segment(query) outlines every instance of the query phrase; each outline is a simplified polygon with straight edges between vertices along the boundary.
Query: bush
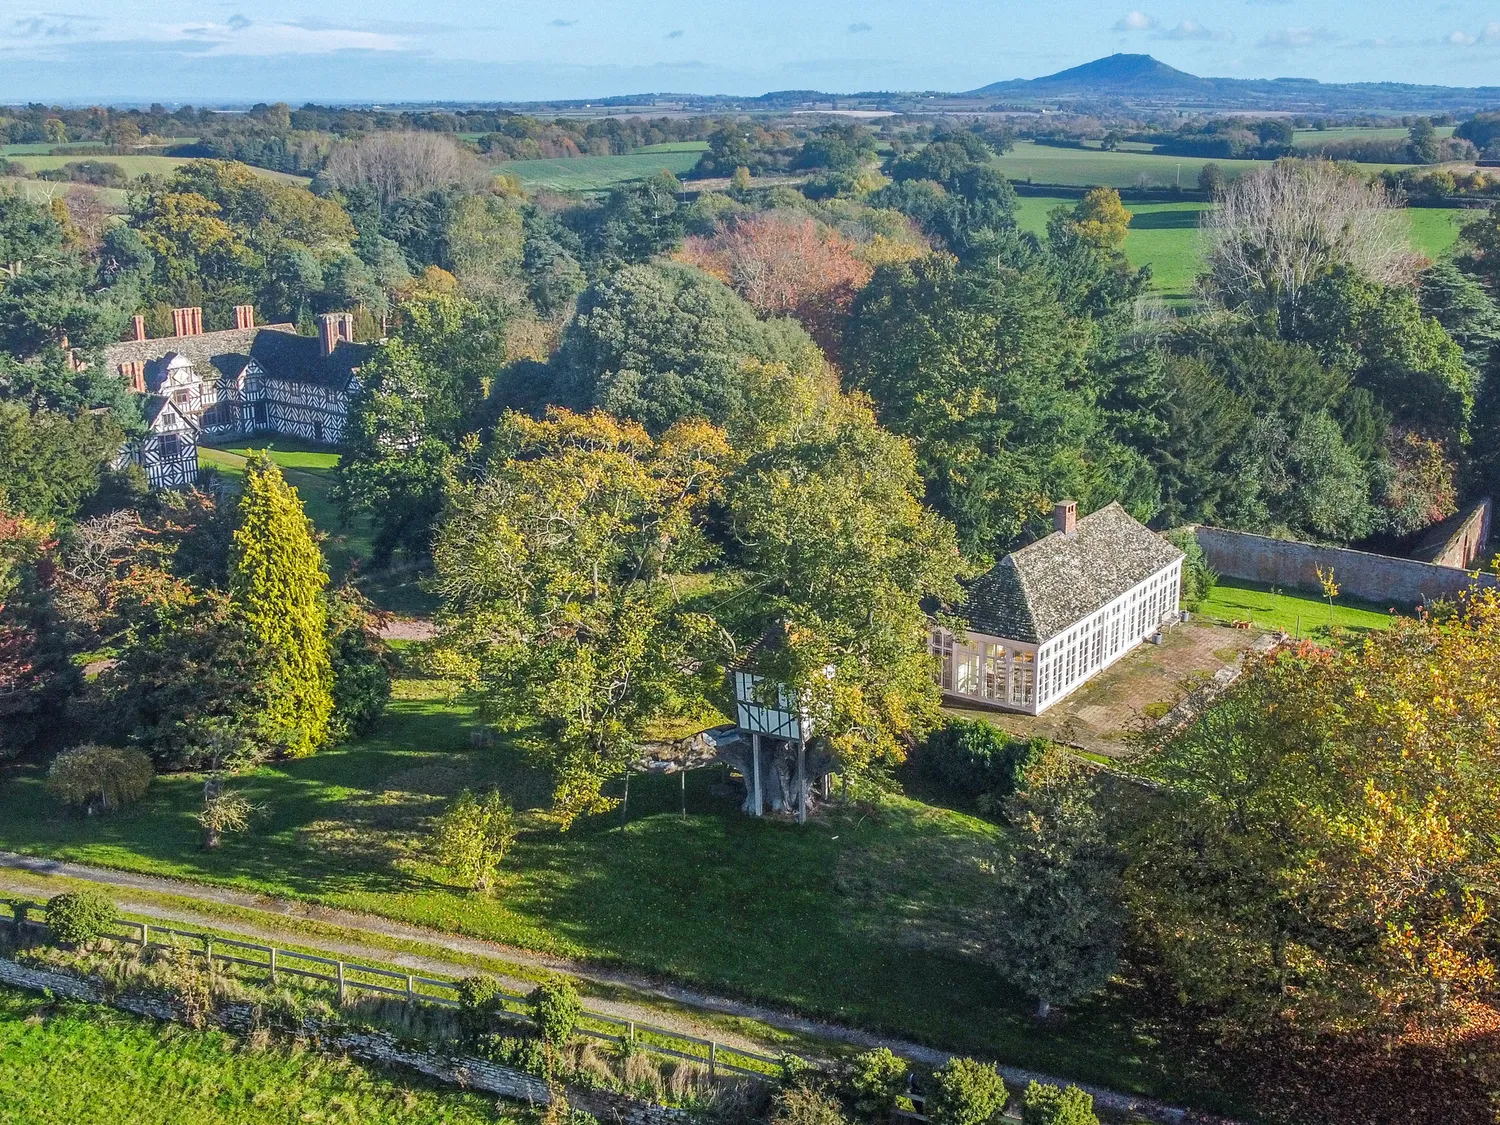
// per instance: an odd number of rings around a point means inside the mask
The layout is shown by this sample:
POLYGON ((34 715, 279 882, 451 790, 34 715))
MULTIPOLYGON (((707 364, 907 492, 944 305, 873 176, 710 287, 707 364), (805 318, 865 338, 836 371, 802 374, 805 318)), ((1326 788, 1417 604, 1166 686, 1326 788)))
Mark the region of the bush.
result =
POLYGON ((107 934, 115 921, 117 912, 113 903, 98 891, 64 892, 51 898, 47 905, 46 921, 55 941, 62 944, 81 946, 91 944, 107 934))
POLYGON ((432 841, 432 851, 439 863, 457 878, 480 892, 489 892, 499 864, 517 834, 513 809, 496 790, 488 790, 481 799, 466 788, 439 819, 432 841))
POLYGON ((91 813, 97 804, 104 811, 116 810, 136 801, 145 795, 153 777, 152 763, 147 755, 135 750, 89 744, 65 751, 57 756, 48 772, 47 789, 65 803, 83 807, 91 813))
POLYGON ((846 1120, 836 1099, 813 1086, 799 1083, 781 1090, 774 1096, 770 1120, 771 1125, 846 1125, 846 1120))
POLYGON ((1046 749, 1045 739, 1018 740, 986 721, 953 719, 929 736, 915 755, 915 764, 922 777, 954 796, 975 801, 982 811, 988 812, 1009 797, 1018 787, 1027 769, 1046 749))
POLYGON ((458 988, 460 1026, 470 1040, 476 1040, 490 1030, 493 1016, 503 1010, 500 985, 495 979, 483 976, 473 976, 462 979, 458 988))
POLYGON ((880 1048, 860 1054, 854 1058, 848 1083, 851 1106, 859 1119, 872 1122, 885 1122, 901 1097, 907 1093, 909 1070, 907 1062, 886 1048, 880 1048))
POLYGON ((1181 608, 1191 611, 1196 610, 1218 583, 1218 575, 1208 565, 1206 557, 1192 528, 1180 528, 1167 532, 1166 539, 1185 553, 1180 599, 1181 608))
POLYGON ((328 599, 328 620, 331 660, 334 677, 333 691, 334 709, 331 721, 331 736, 338 741, 371 732, 383 713, 391 693, 393 661, 389 647, 376 633, 375 620, 365 599, 352 587, 342 587, 328 599))
POLYGON ((1075 1086, 1060 1088, 1031 1081, 1023 1095, 1023 1125, 1099 1125, 1099 1119, 1094 1111, 1092 1097, 1075 1086))
POLYGON ((549 1071, 542 1041, 534 1037, 504 1036, 491 1034, 480 1037, 479 1048, 482 1056, 497 1064, 545 1077, 549 1071))
POLYGON ((932 1075, 932 1089, 926 1100, 926 1114, 935 1125, 985 1125, 1000 1114, 1007 1101, 1007 1091, 1003 1081, 993 1067, 968 1058, 953 1058, 932 1075))
POLYGON ((575 989, 565 981, 543 983, 531 993, 528 1000, 538 1031, 544 1041, 554 1049, 563 1047, 574 1031, 582 1011, 581 1003, 575 989))

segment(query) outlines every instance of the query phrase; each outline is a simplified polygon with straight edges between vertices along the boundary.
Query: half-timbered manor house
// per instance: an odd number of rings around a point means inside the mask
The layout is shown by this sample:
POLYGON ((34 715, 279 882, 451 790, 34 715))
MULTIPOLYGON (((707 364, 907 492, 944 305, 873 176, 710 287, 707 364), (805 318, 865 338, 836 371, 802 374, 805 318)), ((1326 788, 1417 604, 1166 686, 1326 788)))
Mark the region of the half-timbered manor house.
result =
POLYGON ((198 442, 204 438, 232 438, 264 433, 298 437, 312 442, 337 444, 342 438, 350 396, 357 387, 357 373, 369 346, 353 342, 353 314, 332 313, 319 316, 317 337, 299 336, 291 323, 255 326, 253 307, 241 306, 235 309, 236 328, 204 332, 200 308, 173 309, 174 336, 147 339, 143 316, 134 317, 133 339, 105 348, 105 364, 137 392, 146 396, 147 434, 122 451, 121 460, 142 465, 153 487, 182 487, 195 483, 198 473, 198 442))
POLYGON ((940 681, 943 692, 957 702, 972 702, 1030 714, 1041 713, 1160 630, 1164 623, 1178 618, 1183 553, 1113 503, 1080 520, 1073 501, 1056 504, 1052 534, 1008 555, 969 586, 965 603, 956 609, 966 628, 960 636, 937 624, 930 633, 931 651, 941 658, 940 681))

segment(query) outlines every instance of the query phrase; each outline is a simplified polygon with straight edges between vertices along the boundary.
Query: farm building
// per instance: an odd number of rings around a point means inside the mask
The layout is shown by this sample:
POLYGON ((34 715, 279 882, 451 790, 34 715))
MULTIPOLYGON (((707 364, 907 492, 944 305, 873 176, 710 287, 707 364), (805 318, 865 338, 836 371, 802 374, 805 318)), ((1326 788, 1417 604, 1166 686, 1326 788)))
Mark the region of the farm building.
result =
POLYGON ((930 635, 930 650, 941 659, 940 685, 952 702, 973 703, 1032 714, 1041 713, 1160 630, 1164 623, 1178 619, 1183 553, 1113 503, 1080 520, 1074 504, 1070 501, 1056 504, 1053 533, 1009 555, 970 585, 966 601, 955 613, 966 625, 961 635, 935 623, 930 635))
POLYGON ((173 309, 175 336, 147 339, 143 317, 134 317, 134 339, 105 348, 105 364, 137 392, 149 396, 147 408, 148 434, 123 450, 120 461, 141 464, 154 488, 192 485, 197 476, 197 444, 203 438, 231 438, 267 433, 332 444, 341 441, 350 396, 357 387, 357 373, 369 350, 367 345, 353 343, 353 314, 333 313, 318 317, 318 337, 300 336, 291 324, 256 326, 251 306, 236 307, 236 328, 204 333, 200 308, 173 309))

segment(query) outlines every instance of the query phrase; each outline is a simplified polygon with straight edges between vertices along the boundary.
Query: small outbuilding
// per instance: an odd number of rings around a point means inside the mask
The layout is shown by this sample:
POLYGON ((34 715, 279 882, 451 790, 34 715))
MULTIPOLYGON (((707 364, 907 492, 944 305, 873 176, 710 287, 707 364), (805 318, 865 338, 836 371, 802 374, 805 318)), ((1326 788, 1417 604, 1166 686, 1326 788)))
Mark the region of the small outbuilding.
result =
POLYGON ((961 634, 935 622, 930 635, 930 651, 940 658, 939 684, 951 702, 983 705, 1036 716, 1178 618, 1184 553, 1131 516, 1115 502, 1079 520, 1072 500, 1054 506, 1054 533, 1010 554, 970 585, 965 602, 953 610, 966 626, 961 634))

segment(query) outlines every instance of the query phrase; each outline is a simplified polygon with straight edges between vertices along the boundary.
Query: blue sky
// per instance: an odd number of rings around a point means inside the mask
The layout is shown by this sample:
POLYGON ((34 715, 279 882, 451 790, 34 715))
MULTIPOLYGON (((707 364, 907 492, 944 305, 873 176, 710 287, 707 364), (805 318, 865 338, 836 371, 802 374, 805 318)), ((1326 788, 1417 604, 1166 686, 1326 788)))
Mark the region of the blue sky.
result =
POLYGON ((257 101, 581 98, 648 91, 753 94, 775 89, 969 89, 1000 79, 1037 76, 1117 51, 1145 52, 1195 74, 1254 77, 1303 76, 1332 81, 1389 80, 1457 85, 1500 84, 1500 0, 1363 0, 1235 0, 1223 3, 1138 1, 1110 6, 1078 0, 663 0, 651 4, 601 0, 327 0, 314 6, 304 0, 57 0, 64 8, 32 7, 24 0, 0 2, 0 101, 162 100, 214 104, 257 101))

